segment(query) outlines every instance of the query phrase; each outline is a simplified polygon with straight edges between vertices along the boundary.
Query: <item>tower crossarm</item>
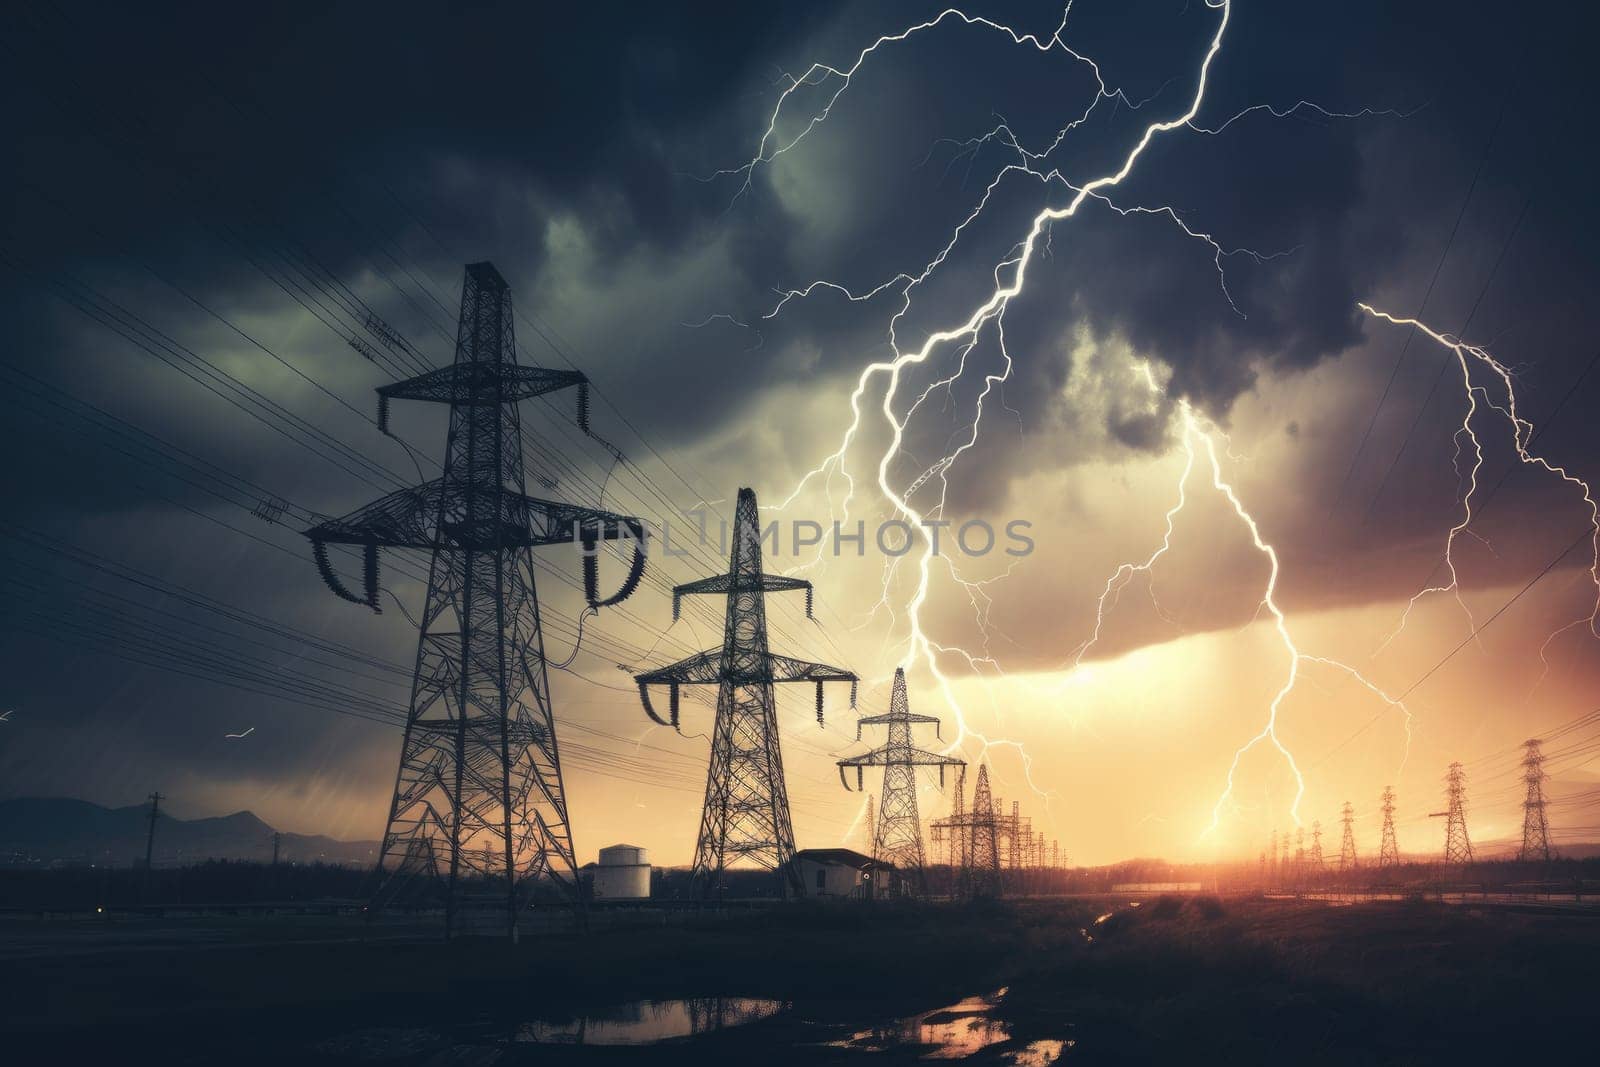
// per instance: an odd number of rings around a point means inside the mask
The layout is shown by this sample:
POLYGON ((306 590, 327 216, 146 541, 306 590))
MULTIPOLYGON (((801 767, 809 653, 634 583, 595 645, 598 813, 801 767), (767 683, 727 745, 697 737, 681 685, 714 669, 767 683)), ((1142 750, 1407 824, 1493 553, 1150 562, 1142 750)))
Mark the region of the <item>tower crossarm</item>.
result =
POLYGON ((748 652, 740 655, 729 671, 724 669, 723 650, 717 649, 700 652, 670 665, 635 676, 644 710, 653 720, 662 725, 678 726, 678 690, 680 686, 729 683, 736 685, 756 685, 776 683, 812 682, 817 685, 818 714, 821 719, 823 684, 830 682, 851 682, 851 707, 855 706, 857 674, 840 668, 766 652, 748 652), (671 703, 669 719, 663 719, 655 713, 648 690, 650 685, 668 685, 671 703))
POLYGON ((516 402, 566 388, 587 385, 587 378, 578 371, 548 369, 494 361, 475 361, 454 363, 377 389, 381 409, 385 400, 400 399, 474 405, 516 402))
MULTIPOLYGON (((377 554, 379 547, 487 551, 578 542, 590 553, 600 541, 631 540, 635 555, 623 588, 628 593, 637 585, 644 568, 646 532, 641 519, 597 509, 539 499, 502 487, 491 491, 499 503, 498 517, 469 524, 454 518, 482 509, 465 506, 470 487, 438 479, 393 492, 341 518, 327 520, 307 530, 321 575, 336 595, 377 609, 377 554), (360 545, 366 549, 364 597, 349 592, 333 572, 325 551, 328 544, 360 545)), ((590 554, 585 570, 590 603, 597 603, 590 554)))
POLYGON ((939 731, 941 721, 938 717, 918 714, 889 712, 884 714, 865 717, 857 720, 858 731, 857 740, 861 740, 861 728, 867 726, 882 725, 886 726, 895 723, 922 724, 934 724, 936 736, 940 736, 939 731))
POLYGON ((754 576, 741 576, 736 580, 733 575, 721 574, 675 586, 673 590, 673 621, 679 620, 682 597, 690 595, 725 595, 731 592, 751 592, 759 590, 764 593, 804 590, 806 594, 806 618, 813 618, 813 587, 810 581, 779 575, 762 573, 754 576))
POLYGON ((965 767, 965 760, 917 748, 908 749, 889 743, 865 753, 836 761, 840 772, 841 782, 848 791, 849 787, 845 772, 849 767, 857 770, 857 790, 864 788, 864 769, 870 767, 885 767, 890 765, 939 767, 940 771, 940 785, 944 786, 944 767, 965 767))

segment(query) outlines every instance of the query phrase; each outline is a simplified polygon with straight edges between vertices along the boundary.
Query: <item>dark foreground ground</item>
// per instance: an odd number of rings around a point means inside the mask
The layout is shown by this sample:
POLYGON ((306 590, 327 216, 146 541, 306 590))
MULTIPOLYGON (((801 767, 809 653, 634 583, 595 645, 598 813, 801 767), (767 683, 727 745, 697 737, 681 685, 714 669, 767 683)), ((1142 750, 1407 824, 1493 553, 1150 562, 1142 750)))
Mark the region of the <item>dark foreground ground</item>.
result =
POLYGON ((491 941, 426 942, 400 926, 368 926, 350 918, 262 917, 232 919, 0 920, 0 1045, 9 1063, 328 1063, 443 1064, 752 1062, 887 1064, 913 1061, 930 1050, 902 1043, 884 1052, 838 1046, 876 1027, 1005 987, 989 1015, 1006 1038, 970 1054, 967 1063, 1011 1063, 1035 1041, 1067 1041, 1060 1063, 1403 1064, 1514 1062, 1590 1047, 1600 987, 1600 916, 1395 902, 1343 907, 1258 899, 1146 901, 1042 900, 973 907, 799 906, 700 918, 641 915, 589 934, 546 934, 513 946, 491 941), (527 1044, 525 1024, 640 998, 717 997, 776 998, 785 1010, 746 1025, 639 1049, 527 1044))

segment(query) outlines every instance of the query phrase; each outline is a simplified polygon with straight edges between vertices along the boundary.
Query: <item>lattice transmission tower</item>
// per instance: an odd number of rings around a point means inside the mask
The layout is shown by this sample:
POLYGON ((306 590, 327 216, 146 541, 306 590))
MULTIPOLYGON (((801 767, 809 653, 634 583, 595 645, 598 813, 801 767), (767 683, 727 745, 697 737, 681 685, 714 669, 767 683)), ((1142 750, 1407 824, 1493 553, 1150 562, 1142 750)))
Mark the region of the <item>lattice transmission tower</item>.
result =
POLYGON ((969 842, 966 847, 967 863, 962 872, 962 895, 967 898, 998 897, 1001 893, 1001 884, 996 813, 991 793, 986 763, 979 768, 969 816, 969 842))
POLYGON ((1381 799, 1381 811, 1383 815, 1383 823, 1378 864, 1379 868, 1391 868, 1399 865, 1399 855, 1394 824, 1395 796, 1392 787, 1386 786, 1381 799))
POLYGON ((865 767, 883 767, 884 776, 873 837, 872 856, 881 863, 893 864, 898 890, 926 893, 925 871, 926 861, 917 800, 917 767, 938 767, 941 789, 945 782, 945 767, 965 767, 965 761, 915 747, 912 730, 913 724, 932 724, 938 737, 939 718, 910 712, 904 670, 896 668, 888 713, 858 719, 858 742, 863 726, 883 726, 887 730, 886 744, 869 752, 837 761, 842 782, 848 790, 847 768, 857 769, 857 788, 863 787, 865 767))
POLYGON ((1312 844, 1309 854, 1308 862, 1312 873, 1321 873, 1325 865, 1321 841, 1322 833, 1319 821, 1313 821, 1312 844))
POLYGON ((1341 809, 1342 833, 1340 857, 1338 867, 1339 871, 1352 870, 1358 866, 1358 862, 1354 831, 1354 812, 1351 803, 1346 801, 1341 809))
POLYGON ((1543 768, 1544 759, 1540 739, 1530 739, 1524 743, 1525 754, 1522 763, 1526 788, 1522 842, 1517 858, 1522 861, 1537 860, 1548 861, 1554 856, 1549 839, 1545 797, 1543 793, 1543 783, 1548 777, 1543 768))
POLYGON ((1466 784, 1462 763, 1454 762, 1449 767, 1446 779, 1447 808, 1446 837, 1444 852, 1444 862, 1447 866, 1470 864, 1474 858, 1466 823, 1465 808, 1466 784))
POLYGON ((782 873, 786 889, 800 895, 804 891, 794 859, 795 845, 784 777, 775 704, 774 683, 811 682, 816 684, 816 710, 819 726, 823 721, 823 687, 826 682, 851 682, 851 707, 855 706, 857 675, 844 669, 778 655, 769 651, 765 599, 766 593, 805 590, 809 618, 813 593, 809 581, 763 573, 759 513, 755 492, 745 487, 738 492, 728 572, 674 587, 674 618, 683 596, 700 594, 726 597, 724 640, 721 648, 703 651, 669 666, 635 676, 645 712, 658 724, 679 727, 679 688, 684 685, 718 685, 718 696, 705 798, 691 879, 696 892, 709 895, 720 885, 725 868, 744 861, 782 873), (649 686, 666 685, 669 691, 669 717, 663 720, 652 707, 649 686))
POLYGON ((555 730, 531 550, 575 541, 583 545, 586 595, 591 608, 616 603, 635 589, 644 569, 644 528, 637 518, 527 496, 518 401, 578 386, 578 423, 587 432, 586 380, 581 373, 521 366, 517 363, 510 290, 494 266, 485 262, 466 266, 454 363, 379 389, 379 427, 387 432, 388 401, 404 398, 450 405, 442 476, 306 530, 322 577, 337 595, 379 611, 378 554, 382 547, 427 551, 432 559, 397 780, 380 852, 378 907, 402 895, 443 899, 447 936, 456 930, 464 906, 504 907, 511 938, 538 882, 548 876, 575 896, 578 876, 555 730), (615 597, 599 600, 594 552, 600 540, 632 539, 633 566, 615 597), (328 545, 360 546, 364 556, 364 588, 360 596, 345 587, 330 566, 328 545))
POLYGON ((965 807, 966 769, 964 765, 958 772, 952 798, 951 813, 945 818, 933 820, 930 824, 932 840, 936 842, 948 841, 948 861, 952 882, 952 893, 957 889, 961 870, 966 866, 966 847, 969 842, 968 837, 961 828, 965 825, 966 811, 965 807))
POLYGON ((958 798, 951 816, 935 821, 933 827, 936 841, 948 832, 954 843, 959 841, 960 865, 956 873, 955 895, 966 899, 999 897, 1002 893, 1001 870, 999 842, 1005 820, 998 816, 989 783, 987 764, 979 768, 970 808, 964 811, 958 798))

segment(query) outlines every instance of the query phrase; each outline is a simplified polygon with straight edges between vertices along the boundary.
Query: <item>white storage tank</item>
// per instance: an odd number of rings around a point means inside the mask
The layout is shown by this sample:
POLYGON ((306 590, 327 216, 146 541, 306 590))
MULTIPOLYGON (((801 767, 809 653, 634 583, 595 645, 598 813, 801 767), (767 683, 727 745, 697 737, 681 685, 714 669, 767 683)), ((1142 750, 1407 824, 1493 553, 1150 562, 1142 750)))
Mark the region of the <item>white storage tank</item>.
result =
POLYGON ((598 862, 593 871, 593 897, 596 901, 609 900, 640 900, 650 898, 651 869, 645 849, 637 846, 619 844, 599 849, 598 862))

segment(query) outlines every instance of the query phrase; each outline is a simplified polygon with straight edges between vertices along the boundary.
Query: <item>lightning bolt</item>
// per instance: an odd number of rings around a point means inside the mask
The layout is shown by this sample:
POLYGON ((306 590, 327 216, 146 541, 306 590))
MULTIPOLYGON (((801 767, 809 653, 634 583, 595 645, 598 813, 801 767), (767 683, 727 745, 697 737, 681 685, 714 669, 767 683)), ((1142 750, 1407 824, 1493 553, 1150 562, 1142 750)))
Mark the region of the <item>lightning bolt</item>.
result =
POLYGON ((1458 468, 1462 438, 1470 440, 1474 458, 1467 477, 1467 491, 1460 495, 1461 515, 1447 533, 1442 561, 1450 580, 1442 585, 1427 585, 1411 597, 1396 628, 1384 639, 1385 646, 1403 631, 1416 604, 1429 594, 1452 593, 1476 632, 1477 626, 1461 595, 1459 574, 1454 555, 1457 538, 1469 530, 1474 518, 1474 501, 1479 489, 1478 476, 1484 461, 1483 446, 1473 425, 1480 412, 1479 396, 1483 407, 1503 417, 1512 432, 1512 441, 1519 463, 1544 470, 1578 489, 1595 533, 1591 539, 1590 580, 1597 594, 1590 612, 1550 633, 1539 653, 1548 668, 1546 649, 1561 633, 1584 624, 1593 636, 1600 637, 1600 511, 1588 482, 1530 450, 1536 427, 1520 416, 1513 372, 1485 349, 1439 331, 1415 318, 1399 317, 1361 302, 1357 306, 1369 316, 1396 325, 1418 330, 1451 353, 1460 371, 1466 403, 1461 425, 1454 435, 1458 468), (1503 399, 1495 398, 1487 387, 1473 383, 1473 367, 1485 371, 1503 399))
MULTIPOLYGON (((1404 712, 1407 742, 1400 766, 1404 768, 1412 738, 1413 718, 1410 709, 1345 662, 1300 651, 1276 597, 1281 568, 1277 550, 1263 538, 1259 525, 1223 472, 1218 442, 1227 440, 1221 430, 1194 410, 1187 399, 1179 399, 1176 412, 1180 426, 1180 443, 1186 458, 1177 484, 1177 500, 1165 514, 1164 532, 1159 546, 1143 561, 1121 563, 1108 580, 1096 604, 1094 631, 1073 656, 1073 669, 1080 665, 1085 654, 1100 640, 1107 612, 1122 589, 1137 573, 1150 576, 1156 564, 1171 548, 1176 520, 1188 502, 1187 486, 1199 462, 1211 472, 1211 488, 1223 497, 1250 535, 1254 548, 1269 562, 1269 573, 1254 615, 1267 611, 1288 658, 1285 677, 1270 703, 1264 727, 1236 750, 1227 773, 1225 787, 1212 808, 1212 821, 1202 834, 1203 838, 1218 830, 1224 809, 1233 797, 1238 768, 1246 753, 1267 742, 1280 754, 1296 780, 1296 790, 1289 814, 1300 824, 1299 807, 1305 791, 1305 779, 1297 760, 1277 732, 1282 705, 1296 687, 1304 664, 1317 663, 1349 675, 1371 694, 1404 712)), ((1155 395, 1163 392, 1148 361, 1133 364, 1138 379, 1155 395)))
MULTIPOLYGON (((1178 114, 1146 124, 1114 168, 1087 181, 1070 181, 1055 168, 1043 169, 1046 159, 1107 100, 1138 111, 1150 101, 1134 102, 1106 83, 1096 62, 1064 43, 1071 3, 1049 36, 1020 32, 1002 23, 949 8, 933 18, 876 39, 843 68, 816 62, 801 75, 787 77, 753 156, 740 166, 708 176, 737 176, 741 181, 734 202, 748 190, 757 170, 796 148, 827 119, 864 65, 878 51, 950 22, 1006 35, 1013 44, 1046 53, 1058 50, 1091 70, 1098 88, 1086 108, 1063 125, 1040 151, 1025 148, 1004 122, 965 145, 971 152, 990 140, 1001 142, 1018 157, 991 177, 976 204, 952 231, 947 242, 919 271, 901 273, 861 292, 827 279, 783 291, 761 318, 774 319, 790 302, 826 292, 860 304, 883 297, 898 298, 886 331, 891 356, 865 365, 849 396, 850 416, 834 450, 801 476, 775 510, 788 508, 815 482, 834 508, 834 479, 845 483, 840 512, 847 521, 858 487, 848 459, 863 430, 869 406, 876 407, 890 439, 877 458, 874 482, 891 516, 907 523, 922 546, 914 562, 914 585, 902 612, 896 612, 889 592, 905 556, 885 564, 883 594, 867 618, 887 609, 894 624, 904 619, 903 668, 925 664, 955 718, 957 731, 946 752, 973 738, 982 748, 1013 747, 1019 752, 1030 788, 1047 797, 1032 781, 1032 759, 1018 742, 986 736, 971 727, 940 658, 960 659, 973 669, 998 666, 988 651, 986 583, 965 580, 950 559, 939 556, 928 522, 938 522, 946 509, 950 474, 962 455, 976 446, 983 417, 996 388, 1010 379, 1014 363, 1006 344, 1004 316, 1012 300, 1024 290, 1029 266, 1049 250, 1055 223, 1072 218, 1090 201, 1120 214, 1163 215, 1187 237, 1210 246, 1222 293, 1242 317, 1227 288, 1225 262, 1238 254, 1264 261, 1294 250, 1266 255, 1227 246, 1168 206, 1120 206, 1110 192, 1125 181, 1154 140, 1180 130, 1215 137, 1248 114, 1264 110, 1278 117, 1311 108, 1330 118, 1397 113, 1392 111, 1333 112, 1303 100, 1285 109, 1256 104, 1210 128, 1198 122, 1213 64, 1220 51, 1232 14, 1231 0, 1204 0, 1217 17, 1186 105, 1178 114), (920 287, 943 266, 1008 177, 1022 174, 1066 195, 1062 202, 1038 210, 1024 235, 992 269, 993 287, 962 320, 927 333, 918 345, 904 344, 898 333, 920 287), (965 438, 902 489, 892 484, 891 471, 903 458, 907 424, 929 399, 967 374, 969 354, 991 330, 1001 366, 986 373, 965 438), (932 639, 922 623, 937 557, 955 583, 966 590, 986 639, 982 657, 932 639), (949 347, 956 352, 956 370, 923 389, 901 414, 898 409, 906 376, 949 347), (787 105, 798 91, 828 86, 825 102, 789 137, 778 133, 787 105), (937 486, 933 503, 920 505, 914 498, 937 486)), ((1256 745, 1270 742, 1293 770, 1298 785, 1291 811, 1297 820, 1305 781, 1293 756, 1277 734, 1279 710, 1297 682, 1303 662, 1332 663, 1387 700, 1383 692, 1346 665, 1300 653, 1276 599, 1279 558, 1223 474, 1216 440, 1226 438, 1180 399, 1181 439, 1187 458, 1161 544, 1145 561, 1121 565, 1108 581, 1097 605, 1095 632, 1073 656, 1074 669, 1098 640, 1108 601, 1139 573, 1146 576, 1170 548, 1175 520, 1184 507, 1189 479, 1202 462, 1210 469, 1212 487, 1226 499, 1271 567, 1259 610, 1269 611, 1288 658, 1287 677, 1271 702, 1265 727, 1238 750, 1213 813, 1212 830, 1231 795, 1238 762, 1256 745)), ((1147 385, 1156 385, 1147 365, 1147 385)))
MULTIPOLYGON (((814 478, 829 486, 836 472, 847 484, 843 507, 846 518, 856 487, 846 459, 861 430, 869 389, 880 376, 885 379, 877 405, 891 436, 876 465, 876 486, 895 517, 908 524, 923 544, 915 564, 915 586, 902 613, 908 628, 901 665, 909 669, 924 662, 956 719, 957 731, 948 748, 953 751, 971 737, 985 750, 996 745, 1017 749, 1031 789, 1047 796, 1032 780, 1032 759, 1019 742, 988 738, 971 726, 939 658, 953 651, 930 638, 923 626, 922 611, 928 599, 937 544, 924 523, 944 512, 950 469, 977 441, 985 404, 996 385, 1008 380, 1014 363, 1005 343, 1003 318, 1010 301, 1024 290, 1028 266, 1035 260, 1053 223, 1075 216, 1083 204, 1124 181, 1156 137, 1188 126, 1199 114, 1212 64, 1220 50, 1232 10, 1227 0, 1206 0, 1220 15, 1204 55, 1189 103, 1180 115, 1147 124, 1114 171, 1069 187, 1071 194, 1064 204, 1044 208, 1035 215, 1025 236, 993 270, 994 289, 962 322, 932 332, 915 348, 903 347, 897 330, 913 303, 913 292, 945 262, 974 220, 981 216, 1005 176, 1018 172, 1038 173, 1029 161, 1006 166, 990 181, 978 203, 954 230, 947 244, 915 276, 902 273, 863 294, 834 283, 821 281, 785 293, 764 318, 776 316, 789 301, 825 289, 859 303, 897 289, 900 302, 887 327, 892 358, 871 362, 861 371, 850 397, 851 417, 836 449, 802 477, 779 507, 789 507, 814 478), (966 356, 990 326, 994 330, 1004 370, 986 375, 967 438, 934 467, 940 490, 937 502, 925 510, 913 503, 911 491, 895 488, 890 475, 895 461, 902 456, 907 422, 940 382, 924 391, 903 415, 895 410, 907 370, 927 363, 945 344, 963 345, 955 380, 964 372, 966 356)), ((793 149, 825 120, 862 66, 876 51, 951 20, 1005 34, 1013 43, 1046 52, 1058 49, 1089 67, 1099 88, 1085 111, 1059 131, 1052 146, 1059 145, 1102 101, 1126 98, 1107 87, 1097 64, 1068 46, 1062 38, 1071 10, 1069 3, 1056 30, 1047 37, 1020 32, 998 22, 951 9, 897 33, 882 36, 861 51, 846 70, 818 63, 787 85, 775 105, 754 157, 731 173, 743 177, 738 196, 747 191, 756 169, 793 149), (837 83, 825 104, 791 139, 783 140, 776 132, 786 103, 800 87, 836 79, 837 83)), ((960 581, 953 564, 945 568, 960 581)), ((970 663, 976 658, 956 652, 970 663)))

